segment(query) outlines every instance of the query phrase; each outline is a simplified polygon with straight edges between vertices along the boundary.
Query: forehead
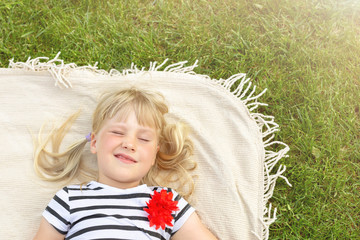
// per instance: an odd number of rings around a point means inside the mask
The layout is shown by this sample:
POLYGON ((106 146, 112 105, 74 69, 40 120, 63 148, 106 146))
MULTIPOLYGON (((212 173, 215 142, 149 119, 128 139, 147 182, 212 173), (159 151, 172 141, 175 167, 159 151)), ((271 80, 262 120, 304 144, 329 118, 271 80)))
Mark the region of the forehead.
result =
POLYGON ((134 110, 131 110, 127 111, 121 111, 117 112, 114 116, 108 119, 108 123, 114 126, 119 127, 135 127, 140 130, 143 131, 155 131, 156 129, 154 122, 155 121, 150 119, 152 118, 146 117, 141 116, 143 115, 138 116, 134 110))
POLYGON ((113 113, 108 116, 108 118, 114 118, 118 120, 119 121, 126 121, 129 117, 129 116, 133 115, 135 116, 133 120, 136 120, 137 123, 142 126, 147 127, 159 129, 160 127, 159 121, 159 117, 157 115, 156 111, 148 106, 142 106, 131 104, 126 104, 117 109, 113 113))

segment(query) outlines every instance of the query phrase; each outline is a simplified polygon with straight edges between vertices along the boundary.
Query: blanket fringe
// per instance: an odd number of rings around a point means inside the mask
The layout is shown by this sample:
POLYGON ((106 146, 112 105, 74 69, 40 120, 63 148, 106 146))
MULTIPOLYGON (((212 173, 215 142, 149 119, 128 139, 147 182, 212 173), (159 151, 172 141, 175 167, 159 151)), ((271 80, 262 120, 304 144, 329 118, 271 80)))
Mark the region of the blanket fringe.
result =
MULTIPOLYGON (((130 69, 126 69, 121 72, 115 69, 111 69, 109 72, 102 69, 97 68, 98 61, 92 67, 91 65, 85 66, 78 66, 74 63, 65 64, 63 60, 59 59, 61 52, 58 52, 54 59, 49 60, 49 57, 39 57, 32 59, 29 57, 26 62, 14 62, 14 58, 9 61, 9 68, 16 69, 23 69, 33 71, 46 71, 50 73, 55 80, 55 86, 69 88, 73 87, 71 83, 67 78, 68 73, 75 69, 80 70, 89 70, 93 72, 101 75, 118 76, 130 74, 134 74, 139 73, 145 71, 145 68, 138 69, 136 65, 132 63, 130 69)), ((176 63, 168 66, 162 71, 169 72, 181 73, 194 74, 193 69, 198 66, 197 61, 191 66, 184 67, 187 61, 176 63)), ((157 62, 150 63, 150 67, 148 71, 159 71, 166 63, 168 60, 167 58, 163 63, 157 66, 157 62)))
MULTIPOLYGON (((266 89, 259 94, 255 95, 256 86, 252 86, 250 79, 243 73, 239 73, 234 75, 227 79, 212 79, 219 85, 243 102, 247 107, 251 116, 254 118, 262 134, 265 151, 264 172, 264 187, 263 210, 263 218, 261 220, 263 226, 262 237, 254 232, 253 233, 256 238, 265 240, 269 238, 269 226, 275 222, 277 209, 275 207, 272 211, 272 204, 268 201, 273 195, 277 179, 280 178, 284 179, 287 184, 291 186, 288 180, 283 174, 286 170, 285 165, 280 165, 275 172, 274 169, 282 158, 288 157, 289 146, 282 142, 278 141, 274 141, 275 134, 279 129, 279 125, 274 122, 274 117, 255 112, 259 106, 267 106, 267 104, 256 101, 266 92, 266 89), (274 145, 283 147, 277 152, 273 151, 274 145)), ((126 69, 121 72, 117 70, 113 69, 109 71, 98 69, 97 62, 92 66, 77 66, 75 63, 65 64, 63 60, 59 59, 60 51, 53 60, 46 57, 39 57, 34 59, 28 58, 26 62, 15 62, 12 58, 9 64, 9 68, 16 69, 22 69, 34 71, 49 71, 55 80, 55 86, 69 88, 73 87, 67 76, 74 69, 89 70, 100 75, 121 76, 140 73, 146 71, 160 71, 191 74, 207 78, 209 76, 197 74, 192 70, 199 65, 197 60, 192 66, 185 66, 187 61, 180 62, 166 66, 168 59, 164 60, 160 65, 156 62, 151 62, 148 69, 143 68, 139 69, 135 64, 131 64, 130 69, 126 69)))
POLYGON ((264 187, 263 210, 263 219, 261 219, 263 226, 262 237, 253 232, 254 236, 259 239, 263 239, 267 240, 269 237, 269 228, 271 224, 275 222, 277 209, 272 210, 272 204, 268 201, 273 195, 277 179, 280 178, 284 179, 289 186, 292 186, 283 174, 286 170, 285 165, 280 165, 274 174, 273 170, 282 158, 288 157, 287 153, 290 149, 289 146, 282 142, 273 140, 275 137, 275 133, 279 131, 279 125, 275 123, 274 117, 255 112, 253 111, 260 106, 267 106, 269 105, 257 101, 266 91, 268 89, 264 89, 260 94, 254 96, 256 89, 255 85, 249 94, 252 84, 249 78, 247 78, 245 73, 240 73, 234 75, 227 79, 214 80, 243 102, 247 107, 251 115, 255 120, 262 133, 263 141, 265 150, 264 173, 264 187), (274 145, 283 146, 278 152, 273 151, 274 145), (234 88, 236 90, 230 90, 234 88))

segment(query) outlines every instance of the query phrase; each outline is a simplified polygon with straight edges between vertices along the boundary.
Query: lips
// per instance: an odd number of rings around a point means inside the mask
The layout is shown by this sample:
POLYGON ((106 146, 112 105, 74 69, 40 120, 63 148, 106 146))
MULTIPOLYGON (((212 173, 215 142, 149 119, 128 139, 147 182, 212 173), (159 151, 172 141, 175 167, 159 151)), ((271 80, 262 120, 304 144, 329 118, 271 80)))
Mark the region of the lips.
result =
POLYGON ((137 163, 137 161, 131 157, 125 154, 119 153, 121 154, 115 154, 115 157, 120 160, 120 161, 124 163, 129 164, 137 163))

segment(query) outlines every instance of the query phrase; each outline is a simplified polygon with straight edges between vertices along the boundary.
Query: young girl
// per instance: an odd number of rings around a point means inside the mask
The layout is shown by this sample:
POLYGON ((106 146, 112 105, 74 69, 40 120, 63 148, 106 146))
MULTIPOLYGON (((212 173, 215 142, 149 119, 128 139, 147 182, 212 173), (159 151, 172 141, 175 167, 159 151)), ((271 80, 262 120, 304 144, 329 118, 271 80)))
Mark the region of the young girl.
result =
POLYGON ((66 152, 59 153, 60 144, 77 115, 70 117, 60 128, 53 130, 45 140, 37 142, 35 154, 35 169, 38 175, 45 180, 54 181, 70 180, 79 177, 82 173, 91 176, 95 179, 83 185, 70 185, 58 191, 45 210, 35 240, 69 239, 188 239, 216 239, 202 223, 195 211, 182 196, 189 196, 192 192, 194 186, 189 172, 195 168, 195 164, 191 161, 192 145, 186 134, 186 130, 182 124, 168 124, 164 116, 168 112, 168 108, 160 94, 131 88, 111 93, 104 94, 97 106, 93 115, 92 132, 87 137, 71 146, 66 152), (82 152, 87 142, 90 142, 90 152, 96 154, 98 170, 96 176, 92 175, 84 166, 86 159, 82 159, 82 152), (158 187, 177 182, 177 190, 180 194, 170 188, 158 187), (52 151, 46 149, 46 145, 51 145, 52 151))

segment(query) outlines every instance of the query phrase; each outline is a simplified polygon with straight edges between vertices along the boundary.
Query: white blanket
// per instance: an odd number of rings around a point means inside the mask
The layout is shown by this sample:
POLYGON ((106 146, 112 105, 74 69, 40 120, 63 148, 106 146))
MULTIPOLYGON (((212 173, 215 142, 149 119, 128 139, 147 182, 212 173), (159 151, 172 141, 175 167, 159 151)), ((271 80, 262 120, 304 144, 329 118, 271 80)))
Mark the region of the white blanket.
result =
MULTIPOLYGON (((38 227, 43 209, 60 186, 39 181, 33 172, 33 148, 31 131, 35 136, 43 123, 59 123, 80 108, 82 113, 69 134, 65 137, 66 144, 82 138, 91 130, 91 115, 100 93, 107 89, 134 85, 159 91, 165 96, 170 106, 170 118, 184 121, 191 127, 193 140, 195 145, 195 158, 198 163, 195 198, 194 205, 205 224, 221 239, 227 240, 246 239, 268 239, 269 226, 275 219, 276 210, 272 210, 267 200, 272 196, 276 179, 283 176, 284 166, 275 166, 288 150, 287 145, 280 142, 272 142, 272 134, 279 129, 272 117, 256 113, 256 107, 262 103, 256 102, 261 93, 257 97, 249 79, 243 74, 237 74, 226 80, 217 80, 192 72, 196 65, 185 67, 185 62, 171 65, 151 63, 148 70, 140 70, 133 66, 121 73, 117 71, 106 72, 95 67, 78 67, 74 64, 64 64, 58 57, 49 61, 42 59, 30 59, 25 63, 11 63, 9 69, 0 69, 0 142, 0 213, 0 239, 27 240, 33 237, 38 227), (272 152, 273 144, 283 145, 279 152, 272 152), (233 92, 229 89, 238 86, 233 92)), ((89 161, 93 157, 88 151, 89 161)))

